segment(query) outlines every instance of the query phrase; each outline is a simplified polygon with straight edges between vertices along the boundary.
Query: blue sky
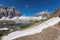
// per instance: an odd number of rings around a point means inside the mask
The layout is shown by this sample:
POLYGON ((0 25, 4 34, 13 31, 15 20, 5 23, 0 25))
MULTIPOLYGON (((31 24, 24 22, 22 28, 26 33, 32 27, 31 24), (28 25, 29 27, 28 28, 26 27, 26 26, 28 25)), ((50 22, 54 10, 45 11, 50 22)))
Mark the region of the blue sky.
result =
POLYGON ((60 7, 60 0, 0 0, 0 4, 2 4, 9 7, 13 7, 12 6, 16 8, 23 14, 27 16, 30 16, 42 11, 46 10, 51 11, 51 12, 55 10, 59 7, 60 7))

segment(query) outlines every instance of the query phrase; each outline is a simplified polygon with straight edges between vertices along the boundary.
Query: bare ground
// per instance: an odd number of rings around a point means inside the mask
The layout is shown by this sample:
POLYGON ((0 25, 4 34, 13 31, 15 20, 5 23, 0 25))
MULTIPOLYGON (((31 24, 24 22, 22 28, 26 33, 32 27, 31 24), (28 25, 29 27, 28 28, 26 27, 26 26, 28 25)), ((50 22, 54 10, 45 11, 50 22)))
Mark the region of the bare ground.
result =
POLYGON ((21 37, 14 40, 60 40, 60 23, 59 23, 55 25, 42 30, 42 31, 43 32, 32 35, 21 37))

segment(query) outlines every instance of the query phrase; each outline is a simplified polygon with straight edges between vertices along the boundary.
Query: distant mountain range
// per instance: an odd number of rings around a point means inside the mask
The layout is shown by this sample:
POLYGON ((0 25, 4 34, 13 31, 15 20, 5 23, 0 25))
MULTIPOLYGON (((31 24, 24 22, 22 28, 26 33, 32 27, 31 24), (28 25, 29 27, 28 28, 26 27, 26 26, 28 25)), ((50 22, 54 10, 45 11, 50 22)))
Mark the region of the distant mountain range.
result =
MULTIPOLYGON (((13 7, 8 7, 1 5, 0 6, 0 18, 5 17, 9 17, 10 18, 14 17, 19 16, 19 17, 23 15, 15 8, 13 7)), ((44 17, 48 16, 51 12, 45 11, 41 11, 43 12, 40 12, 34 15, 34 16, 38 17, 39 16, 43 16, 44 17)))
POLYGON ((43 11, 41 12, 40 12, 34 15, 35 16, 39 17, 38 16, 46 17, 50 15, 52 13, 47 11, 43 11))
POLYGON ((43 11, 35 14, 36 15, 30 16, 23 16, 17 9, 13 7, 9 7, 3 6, 1 4, 0 9, 0 20, 4 20, 2 21, 7 20, 14 21, 20 23, 22 21, 30 21, 30 20, 34 21, 38 20, 45 19, 48 17, 58 16, 56 15, 60 14, 60 8, 58 9, 54 12, 43 11))

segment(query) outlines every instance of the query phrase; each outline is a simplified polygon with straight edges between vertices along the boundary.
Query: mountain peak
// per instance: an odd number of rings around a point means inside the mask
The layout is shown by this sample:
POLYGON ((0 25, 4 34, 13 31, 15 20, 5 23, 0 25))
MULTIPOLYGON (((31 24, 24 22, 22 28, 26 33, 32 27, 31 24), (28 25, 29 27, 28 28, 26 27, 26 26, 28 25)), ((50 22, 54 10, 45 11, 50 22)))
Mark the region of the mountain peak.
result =
POLYGON ((35 16, 41 16, 45 17, 49 15, 51 12, 49 12, 46 10, 47 11, 43 11, 36 14, 35 16))
POLYGON ((21 16, 20 12, 15 8, 13 7, 6 7, 2 5, 0 5, 0 18, 4 17, 8 17, 8 16, 12 17, 17 16, 21 16))

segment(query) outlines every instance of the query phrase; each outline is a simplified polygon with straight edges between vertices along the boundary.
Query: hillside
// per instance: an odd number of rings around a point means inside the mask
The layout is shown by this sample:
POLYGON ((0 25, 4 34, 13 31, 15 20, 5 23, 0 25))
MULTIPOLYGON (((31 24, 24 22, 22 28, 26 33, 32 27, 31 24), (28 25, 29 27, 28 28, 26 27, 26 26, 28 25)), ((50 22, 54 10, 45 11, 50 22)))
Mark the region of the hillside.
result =
POLYGON ((60 25, 59 26, 60 23, 59 23, 55 25, 54 25, 43 30, 41 31, 43 32, 32 35, 26 36, 20 38, 14 39, 17 40, 60 40, 60 27, 59 29, 60 25))
POLYGON ((59 21, 60 23, 60 18, 59 17, 56 17, 52 18, 45 22, 41 24, 37 25, 36 26, 25 30, 19 31, 15 31, 11 33, 10 33, 7 35, 2 37, 2 40, 8 40, 6 39, 10 40, 14 39, 25 36, 30 35, 32 35, 42 32, 42 30, 46 28, 54 25, 58 23, 59 21), (52 22, 51 23, 51 21, 52 21, 52 22))
POLYGON ((60 8, 59 8, 55 10, 51 15, 47 16, 47 18, 50 18, 55 17, 60 15, 60 8))
MULTIPOLYGON (((21 37, 14 40, 60 40, 60 22, 58 23, 57 24, 47 28, 42 30, 42 32, 32 35, 21 37)), ((47 17, 47 19, 49 19, 53 17, 59 16, 60 18, 60 8, 57 9, 57 10, 52 13, 52 14, 47 17)))
POLYGON ((18 31, 14 31, 15 32, 9 33, 9 34, 3 37, 2 37, 2 40, 7 40, 7 38, 10 40, 10 39, 16 39, 16 40, 55 40, 55 38, 54 38, 55 36, 58 37, 58 35, 60 35, 59 33, 60 33, 59 28, 58 28, 60 23, 58 23, 58 22, 60 22, 60 18, 59 18, 60 12, 59 11, 60 11, 60 9, 57 9, 55 12, 52 13, 52 14, 47 17, 47 19, 45 20, 43 19, 44 22, 31 28, 29 28, 25 30, 19 31, 19 30, 18 31), (30 35, 30 36, 27 36, 27 35, 30 35), (58 24, 56 24, 57 22, 58 24), (57 10, 59 10, 57 11, 57 10), (57 36, 56 35, 57 34, 57 36), (12 35, 14 35, 12 36, 12 35), (45 37, 45 36, 47 36, 45 37), (56 24, 56 25, 55 24, 56 24), (48 28, 47 28, 48 27, 48 28), (33 34, 33 35, 32 35, 33 34), (23 36, 23 37, 22 36, 23 36), (17 38, 17 39, 16 38, 17 38), (35 39, 36 38, 36 39, 35 39), (48 38, 48 39, 47 38, 48 38))

